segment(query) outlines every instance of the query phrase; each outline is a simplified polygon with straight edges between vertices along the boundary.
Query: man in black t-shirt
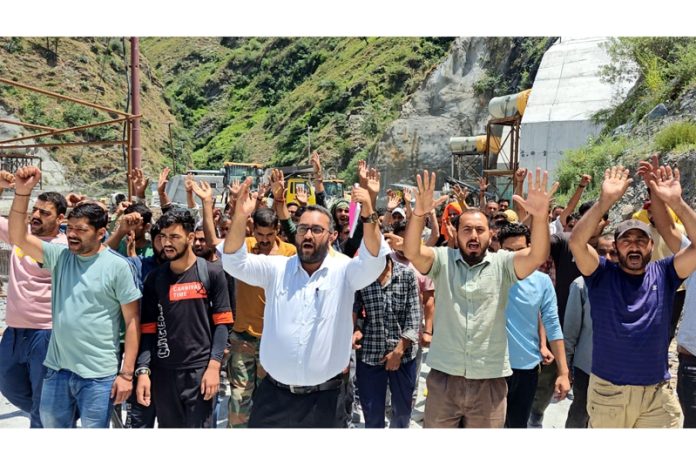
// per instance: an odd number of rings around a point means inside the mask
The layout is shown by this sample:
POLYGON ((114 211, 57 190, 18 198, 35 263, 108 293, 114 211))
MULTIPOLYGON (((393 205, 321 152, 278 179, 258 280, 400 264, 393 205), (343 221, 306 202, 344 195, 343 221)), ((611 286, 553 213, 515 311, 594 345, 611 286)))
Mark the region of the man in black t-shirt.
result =
POLYGON ((138 379, 137 394, 138 402, 146 406, 154 400, 159 427, 187 427, 191 428, 212 427, 213 400, 218 390, 220 381, 220 367, 228 332, 227 326, 233 322, 225 276, 221 266, 198 258, 193 251, 194 219, 186 210, 175 210, 166 212, 158 221, 164 253, 169 261, 148 275, 144 284, 141 323, 142 338, 136 373, 138 379))

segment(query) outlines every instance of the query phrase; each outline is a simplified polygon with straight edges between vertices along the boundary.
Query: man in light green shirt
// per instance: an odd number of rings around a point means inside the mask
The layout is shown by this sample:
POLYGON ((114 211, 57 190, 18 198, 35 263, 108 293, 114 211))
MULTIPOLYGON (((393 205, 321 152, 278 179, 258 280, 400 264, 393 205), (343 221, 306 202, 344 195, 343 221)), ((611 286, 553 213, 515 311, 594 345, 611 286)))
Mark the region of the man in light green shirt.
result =
POLYGON ((407 229, 404 245, 404 253, 418 271, 431 277, 434 281, 436 307, 431 346, 427 361, 431 368, 427 381, 429 394, 426 401, 424 427, 504 427, 507 390, 506 377, 512 373, 508 358, 505 310, 509 288, 519 280, 526 278, 546 260, 550 252, 548 224, 546 220, 550 199, 557 187, 557 183, 547 192, 547 174, 538 169, 534 181, 530 172, 527 200, 515 195, 514 199, 532 216, 532 246, 516 253, 503 251, 492 253, 487 251, 491 238, 487 217, 479 209, 465 209, 453 224, 457 229, 458 249, 422 247, 420 239, 425 217, 435 206, 433 195, 436 183, 436 176, 425 171, 423 177, 417 176, 416 205, 407 229))

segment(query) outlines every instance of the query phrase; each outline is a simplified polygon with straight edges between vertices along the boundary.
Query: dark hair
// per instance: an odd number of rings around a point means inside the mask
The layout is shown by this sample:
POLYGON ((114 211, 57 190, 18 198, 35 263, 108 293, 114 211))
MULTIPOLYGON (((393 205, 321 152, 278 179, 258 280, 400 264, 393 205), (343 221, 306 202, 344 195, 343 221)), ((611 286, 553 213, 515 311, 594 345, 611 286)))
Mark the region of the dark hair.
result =
POLYGON ((278 217, 275 211, 269 208, 259 208, 254 212, 252 216, 254 227, 258 226, 263 227, 277 228, 279 223, 278 217))
POLYGON ((531 241, 531 233, 529 227, 521 223, 508 223, 501 227, 498 233, 498 239, 501 245, 503 244, 505 240, 509 238, 514 237, 525 236, 526 244, 529 245, 531 241))
POLYGON ((188 234, 194 232, 195 226, 195 221, 189 210, 178 208, 169 210, 158 219, 157 224, 161 231, 176 224, 180 224, 188 234))
POLYGON ((509 222, 509 221, 506 214, 503 212, 499 211, 492 215, 492 221, 505 220, 503 221, 509 222))
POLYGON ((582 216, 583 215, 578 212, 573 212, 575 213, 570 214, 567 218, 566 224, 572 220, 577 221, 575 222, 579 221, 582 216))
POLYGON ((49 202, 53 204, 56 210, 58 215, 65 214, 67 210, 67 202, 64 196, 57 192, 42 192, 37 198, 37 199, 45 202, 49 202))
POLYGON ((147 224, 151 223, 152 217, 152 212, 144 203, 138 202, 130 205, 125 209, 124 214, 127 214, 135 212, 139 213, 142 216, 143 224, 147 224))
POLYGON ((395 222, 391 224, 393 231, 393 233, 398 235, 399 234, 405 231, 407 226, 407 222, 404 220, 396 222, 395 222))
POLYGON ((86 202, 74 207, 68 215, 68 219, 77 218, 83 218, 87 219, 88 224, 96 229, 105 228, 108 223, 108 212, 99 205, 92 202, 86 202))
POLYGON ((161 230, 158 223, 154 223, 150 229, 150 236, 152 240, 161 233, 161 230))
POLYGON ((333 217, 330 212, 326 208, 319 205, 308 205, 302 208, 300 213, 298 210, 298 216, 300 216, 307 212, 312 212, 314 211, 319 212, 326 216, 329 220, 329 232, 334 232, 335 228, 335 225, 333 217))
POLYGON ((595 203, 594 199, 590 201, 584 202, 585 203, 581 204, 578 210, 580 216, 583 216, 595 203))

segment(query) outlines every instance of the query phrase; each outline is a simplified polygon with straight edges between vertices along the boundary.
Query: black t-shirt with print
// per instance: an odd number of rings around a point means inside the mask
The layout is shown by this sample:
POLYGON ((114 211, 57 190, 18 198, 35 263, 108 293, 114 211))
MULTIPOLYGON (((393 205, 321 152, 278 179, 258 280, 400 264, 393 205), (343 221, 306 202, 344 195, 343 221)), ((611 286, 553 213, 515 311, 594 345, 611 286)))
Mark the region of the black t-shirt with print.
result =
POLYGON ((570 232, 562 232, 551 235, 550 240, 550 249, 556 272, 556 283, 555 287, 557 298, 559 319, 562 327, 563 325, 566 305, 568 300, 570 286, 575 279, 580 276, 580 272, 570 249, 569 242, 570 232))
POLYGON ((198 275, 196 263, 179 276, 172 272, 168 263, 164 264, 148 275, 145 281, 142 301, 141 324, 143 328, 152 327, 155 338, 152 353, 151 366, 175 369, 183 369, 198 368, 207 365, 210 359, 215 324, 232 324, 227 281, 222 266, 218 263, 206 262, 209 275, 209 289, 206 290, 198 275))

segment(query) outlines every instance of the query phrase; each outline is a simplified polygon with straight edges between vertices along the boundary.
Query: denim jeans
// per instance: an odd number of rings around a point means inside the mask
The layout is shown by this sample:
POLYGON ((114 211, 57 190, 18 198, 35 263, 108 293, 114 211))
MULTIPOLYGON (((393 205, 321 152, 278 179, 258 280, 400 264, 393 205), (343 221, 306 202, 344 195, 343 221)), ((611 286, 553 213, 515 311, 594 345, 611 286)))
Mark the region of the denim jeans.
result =
POLYGON ((3 335, 0 345, 0 391, 13 405, 30 415, 30 428, 42 428, 39 412, 39 408, 43 381, 46 373, 46 369, 43 364, 47 352, 51 334, 51 330, 13 328, 8 327, 3 335))
POLYGON ((112 406, 111 391, 116 375, 91 379, 83 378, 68 370, 55 370, 48 368, 43 385, 40 410, 41 420, 45 428, 74 428, 78 410, 82 428, 108 428, 112 406))
POLYGON ((679 359, 679 363, 677 383, 677 393, 684 418, 683 428, 696 428, 696 361, 693 357, 685 356, 680 354, 679 359))

